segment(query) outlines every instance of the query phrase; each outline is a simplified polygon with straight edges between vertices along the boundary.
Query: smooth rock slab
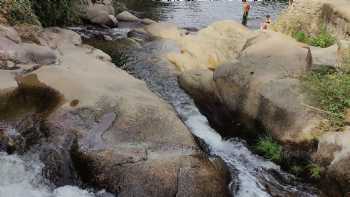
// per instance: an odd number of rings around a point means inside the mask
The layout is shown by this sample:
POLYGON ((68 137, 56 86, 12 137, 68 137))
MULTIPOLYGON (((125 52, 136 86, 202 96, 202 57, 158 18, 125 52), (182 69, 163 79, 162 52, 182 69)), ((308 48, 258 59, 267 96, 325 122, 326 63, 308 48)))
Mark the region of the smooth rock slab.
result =
MULTIPOLYGON (((80 45, 75 33, 70 31, 57 28, 49 28, 42 33, 41 41, 61 52, 57 66, 43 66, 28 75, 21 77, 27 95, 31 95, 33 86, 43 90, 49 89, 60 95, 60 99, 46 111, 47 107, 39 102, 32 103, 31 99, 22 101, 33 105, 34 112, 39 112, 45 115, 45 132, 49 139, 54 150, 58 147, 63 151, 52 151, 48 147, 42 154, 44 160, 52 166, 46 170, 53 176, 47 176, 59 184, 69 180, 71 175, 66 175, 59 169, 67 169, 66 163, 62 159, 69 162, 69 158, 65 158, 66 152, 71 152, 73 164, 79 175, 84 181, 98 188, 104 188, 120 196, 192 196, 196 197, 209 196, 229 196, 227 172, 222 168, 218 168, 199 148, 189 130, 179 118, 172 107, 154 94, 148 89, 145 83, 131 76, 108 61, 107 55, 102 55, 100 50, 95 50, 88 46, 80 45), (63 137, 73 133, 76 138, 72 144, 63 137), (63 179, 55 176, 61 174, 63 179)), ((6 101, 3 108, 8 109, 6 101)))

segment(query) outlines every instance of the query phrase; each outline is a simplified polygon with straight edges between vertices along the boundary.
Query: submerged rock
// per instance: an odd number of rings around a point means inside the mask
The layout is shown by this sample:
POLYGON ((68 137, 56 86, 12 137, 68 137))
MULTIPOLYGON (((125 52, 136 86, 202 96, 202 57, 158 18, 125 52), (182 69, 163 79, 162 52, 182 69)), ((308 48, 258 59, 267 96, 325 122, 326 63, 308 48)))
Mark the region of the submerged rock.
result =
POLYGON ((143 29, 134 29, 130 31, 127 34, 128 38, 134 39, 134 40, 142 42, 148 41, 152 40, 152 36, 149 34, 143 29))
POLYGON ((116 16, 117 20, 121 21, 130 22, 139 22, 140 20, 139 18, 127 11, 124 11, 120 13, 116 16))
POLYGON ((154 37, 162 38, 167 39, 177 40, 181 38, 184 34, 184 32, 174 24, 165 22, 160 22, 158 23, 154 23, 145 27, 145 31, 154 37))
POLYGON ((145 18, 146 19, 142 19, 141 21, 143 24, 150 25, 154 23, 158 23, 157 22, 151 19, 145 18))

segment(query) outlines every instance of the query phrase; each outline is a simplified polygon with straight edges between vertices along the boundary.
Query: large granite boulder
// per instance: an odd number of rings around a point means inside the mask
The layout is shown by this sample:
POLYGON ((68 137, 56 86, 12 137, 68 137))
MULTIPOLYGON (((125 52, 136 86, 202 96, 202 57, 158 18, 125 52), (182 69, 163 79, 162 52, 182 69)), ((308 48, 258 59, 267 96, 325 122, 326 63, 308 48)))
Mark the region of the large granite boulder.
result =
POLYGON ((115 16, 115 11, 113 3, 111 0, 102 0, 96 1, 88 0, 84 0, 82 1, 74 1, 75 11, 79 14, 81 18, 85 19, 94 24, 105 26, 105 25, 110 26, 117 26, 118 22, 115 16))
POLYGON ((183 36, 179 39, 176 40, 180 47, 180 53, 171 53, 167 55, 167 58, 178 67, 181 71, 199 68, 205 68, 214 69, 221 64, 232 61, 239 56, 246 43, 249 38, 254 37, 255 33, 238 23, 233 21, 221 21, 210 25, 206 28, 201 30, 197 33, 183 36))
POLYGON ((350 191, 349 187, 350 173, 350 168, 348 164, 350 157, 350 147, 348 141, 350 134, 350 128, 346 127, 342 132, 327 132, 320 138, 317 151, 314 155, 314 160, 320 164, 320 165, 325 167, 322 173, 326 175, 327 179, 322 181, 325 186, 330 184, 333 185, 338 186, 334 188, 330 187, 328 192, 330 196, 346 196, 350 191))
MULTIPOLYGON (((337 46, 326 49, 311 48, 296 42, 291 38, 276 32, 262 32, 248 40, 240 54, 235 61, 221 65, 214 71, 202 69, 197 69, 183 72, 179 78, 180 85, 190 94, 206 113, 212 123, 225 128, 227 123, 234 124, 238 121, 247 127, 255 130, 264 128, 266 132, 284 145, 289 154, 300 153, 309 160, 314 162, 320 167, 322 179, 318 182, 322 187, 327 186, 327 196, 346 196, 349 191, 349 169, 348 165, 350 152, 348 140, 349 136, 349 127, 341 132, 325 132, 323 126, 327 125, 327 121, 317 108, 312 107, 312 102, 301 84, 300 79, 304 74, 324 64, 335 67, 335 61, 336 53, 341 54, 342 50, 337 52, 337 46), (325 59, 331 55, 333 59, 325 59), (318 140, 318 147, 314 145, 318 140)), ((250 137, 251 133, 231 133, 231 135, 238 135, 250 137)), ((230 133, 223 133, 229 136, 230 133)))
POLYGON ((0 70, 0 76, 5 75, 12 83, 1 84, 0 102, 1 114, 6 114, 28 104, 30 113, 38 113, 45 120, 38 131, 43 134, 33 138, 44 139, 38 141, 43 147, 40 155, 42 160, 49 167, 44 170, 46 176, 58 184, 74 183, 74 173, 68 173, 74 168, 84 182, 89 183, 98 188, 104 188, 120 196, 229 196, 228 189, 228 180, 226 172, 222 167, 218 167, 221 162, 215 160, 211 161, 199 148, 189 130, 178 117, 171 106, 152 93, 143 82, 134 78, 111 63, 109 58, 101 58, 101 51, 88 46, 82 45, 78 35, 70 31, 57 28, 51 28, 44 31, 41 36, 41 42, 60 52, 59 59, 57 66, 43 66, 27 75, 16 77, 10 73, 0 70), (37 93, 48 98, 59 99, 47 106, 40 103, 43 97, 36 97, 37 93), (25 99, 17 98, 16 93, 21 88, 24 98, 30 98, 32 94, 34 99, 25 99), (61 96, 51 97, 47 90, 51 90, 61 96), (17 105, 12 105, 13 101, 22 101, 17 105))
POLYGON ((192 78, 197 77, 195 72, 191 71, 192 77, 188 77, 188 73, 184 74, 180 77, 180 83, 189 93, 202 100, 201 103, 205 102, 205 98, 210 101, 220 101, 226 108, 226 109, 239 117, 245 117, 242 121, 252 124, 256 122, 260 123, 275 138, 284 143, 299 143, 310 140, 317 136, 319 131, 317 128, 323 119, 317 115, 314 111, 307 108, 307 101, 302 91, 298 78, 307 72, 311 67, 311 57, 310 50, 299 44, 292 39, 278 33, 269 32, 265 32, 254 38, 249 40, 244 49, 235 62, 225 64, 218 67, 212 75, 208 70, 205 74, 198 75, 202 79, 188 80, 192 78), (198 96, 201 91, 203 96, 198 96))
POLYGON ((86 11, 86 18, 91 22, 95 24, 102 25, 112 26, 116 26, 118 23, 118 22, 114 15, 114 11, 113 7, 106 6, 106 5, 95 4, 90 6, 89 6, 86 11))
POLYGON ((337 66, 337 54, 338 46, 336 45, 334 45, 327 48, 323 48, 315 47, 310 46, 310 48, 312 56, 312 70, 332 69, 335 69, 337 66))

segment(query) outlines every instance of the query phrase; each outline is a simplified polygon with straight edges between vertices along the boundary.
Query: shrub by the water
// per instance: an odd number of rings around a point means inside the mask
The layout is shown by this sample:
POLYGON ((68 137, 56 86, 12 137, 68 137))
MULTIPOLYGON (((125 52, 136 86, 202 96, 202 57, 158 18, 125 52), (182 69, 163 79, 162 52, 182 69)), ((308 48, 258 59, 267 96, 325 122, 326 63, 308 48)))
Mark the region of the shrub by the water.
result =
POLYGON ((329 33, 325 30, 322 30, 321 33, 314 37, 310 37, 310 45, 319 47, 324 48, 328 47, 334 44, 336 41, 335 37, 334 37, 329 33))
POLYGON ((298 41, 300 42, 307 43, 307 37, 305 33, 306 32, 299 31, 295 33, 293 37, 298 41))
POLYGON ((302 42, 308 44, 312 46, 324 48, 328 47, 332 45, 336 42, 336 38, 332 36, 329 32, 327 32, 325 28, 322 28, 321 32, 318 35, 314 36, 307 35, 305 32, 301 31, 296 32, 293 36, 297 41, 302 42))
POLYGON ((308 170, 309 173, 311 178, 316 179, 320 179, 321 177, 321 167, 319 165, 315 164, 311 164, 307 166, 308 170))
POLYGON ((72 0, 0 0, 0 11, 5 17, 11 25, 20 24, 24 23, 37 25, 41 24, 44 26, 57 26, 68 25, 80 22, 80 19, 76 13, 73 6, 72 0))
POLYGON ((74 24, 80 20, 74 10, 74 6, 72 0, 31 0, 32 2, 32 7, 35 13, 39 18, 43 26, 58 26, 74 24))
POLYGON ((0 8, 0 9, 6 17, 9 23, 13 25, 20 23, 37 24, 39 23, 32 9, 32 2, 29 0, 7 0, 5 1, 1 1, 0 8))
POLYGON ((266 158, 270 160, 278 163, 281 162, 282 158, 282 147, 278 143, 274 141, 272 137, 266 136, 264 137, 259 138, 257 143, 255 146, 256 151, 261 154, 266 158))

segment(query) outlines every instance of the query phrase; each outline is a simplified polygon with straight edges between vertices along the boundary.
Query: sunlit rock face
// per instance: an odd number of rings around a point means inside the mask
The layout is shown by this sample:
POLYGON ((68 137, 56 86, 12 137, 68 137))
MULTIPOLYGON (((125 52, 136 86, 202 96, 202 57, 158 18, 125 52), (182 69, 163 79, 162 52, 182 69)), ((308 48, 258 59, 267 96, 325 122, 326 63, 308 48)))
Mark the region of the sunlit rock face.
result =
POLYGON ((333 33, 340 39, 349 38, 350 34, 350 28, 348 24, 350 20, 350 5, 348 1, 344 0, 334 0, 330 1, 324 0, 299 0, 294 2, 293 6, 292 6, 281 15, 273 25, 273 28, 278 31, 291 35, 299 31, 304 31, 310 34, 317 34, 324 28, 325 28, 333 33))
POLYGON ((231 61, 238 57, 239 54, 243 48, 247 40, 255 35, 255 33, 249 30, 237 22, 231 21, 221 21, 213 24, 204 29, 203 29, 196 33, 187 35, 185 31, 176 27, 175 25, 160 23, 151 25, 145 28, 147 31, 154 36, 174 40, 178 43, 180 49, 180 53, 173 53, 167 54, 167 58, 178 67, 181 71, 199 68, 207 68, 214 69, 219 65, 226 62, 231 61))

